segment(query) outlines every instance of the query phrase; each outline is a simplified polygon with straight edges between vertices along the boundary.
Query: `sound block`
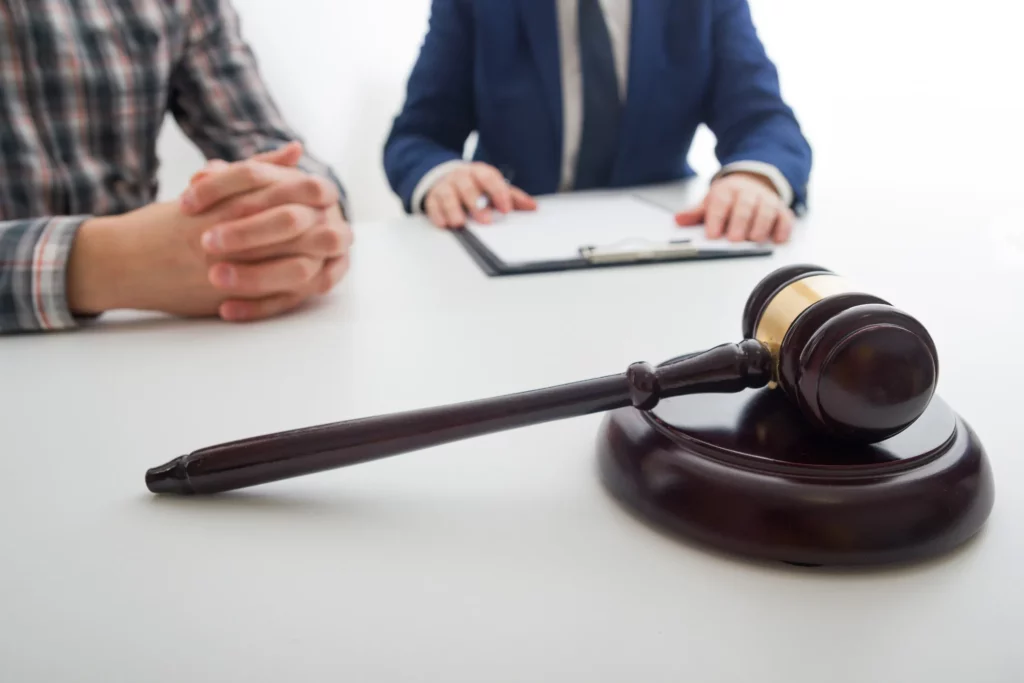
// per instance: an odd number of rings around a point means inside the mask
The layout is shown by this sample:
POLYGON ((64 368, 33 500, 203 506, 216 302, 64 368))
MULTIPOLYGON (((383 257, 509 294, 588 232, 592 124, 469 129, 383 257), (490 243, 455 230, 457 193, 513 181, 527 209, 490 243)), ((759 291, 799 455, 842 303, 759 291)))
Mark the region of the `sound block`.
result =
POLYGON ((814 433, 779 388, 733 394, 695 395, 666 400, 649 413, 630 408, 610 412, 604 419, 598 441, 598 459, 602 483, 616 499, 656 527, 733 555, 810 566, 865 566, 918 561, 952 551, 975 535, 987 520, 994 503, 993 475, 978 435, 941 398, 935 397, 923 416, 900 435, 873 445, 850 445, 814 433))

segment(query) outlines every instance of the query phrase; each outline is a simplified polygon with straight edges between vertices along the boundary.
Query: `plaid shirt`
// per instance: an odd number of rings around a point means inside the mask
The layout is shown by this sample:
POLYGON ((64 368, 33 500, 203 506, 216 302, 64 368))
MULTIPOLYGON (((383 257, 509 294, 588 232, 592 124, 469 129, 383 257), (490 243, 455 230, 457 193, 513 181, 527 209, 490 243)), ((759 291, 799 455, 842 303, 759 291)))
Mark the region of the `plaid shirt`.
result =
MULTIPOLYGON (((0 0, 0 333, 63 329, 77 325, 67 306, 65 288, 67 259, 79 226, 90 217, 124 213, 153 202, 157 194, 157 137, 167 112, 207 157, 236 161, 299 139, 283 120, 259 76, 254 56, 241 37, 238 17, 228 0, 0 0)), ((299 166, 340 184, 327 166, 307 155, 299 166)))

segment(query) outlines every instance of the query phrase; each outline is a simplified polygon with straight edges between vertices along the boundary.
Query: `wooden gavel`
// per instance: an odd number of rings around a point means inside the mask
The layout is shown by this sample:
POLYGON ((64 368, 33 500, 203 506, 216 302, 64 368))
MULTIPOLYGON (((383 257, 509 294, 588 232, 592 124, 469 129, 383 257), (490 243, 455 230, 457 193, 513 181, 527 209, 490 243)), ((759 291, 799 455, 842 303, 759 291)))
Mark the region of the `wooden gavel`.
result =
POLYGON ((732 393, 764 387, 779 388, 799 407, 809 426, 835 438, 867 444, 883 441, 905 430, 923 414, 933 397, 938 377, 937 351, 929 334, 918 321, 878 297, 855 291, 838 275, 817 266, 788 266, 771 273, 758 284, 748 300, 743 314, 743 342, 722 345, 658 367, 635 362, 625 373, 506 396, 287 431, 204 448, 149 470, 145 476, 149 491, 162 494, 212 494, 330 470, 496 432, 626 407, 649 411, 665 398, 699 393, 732 393))

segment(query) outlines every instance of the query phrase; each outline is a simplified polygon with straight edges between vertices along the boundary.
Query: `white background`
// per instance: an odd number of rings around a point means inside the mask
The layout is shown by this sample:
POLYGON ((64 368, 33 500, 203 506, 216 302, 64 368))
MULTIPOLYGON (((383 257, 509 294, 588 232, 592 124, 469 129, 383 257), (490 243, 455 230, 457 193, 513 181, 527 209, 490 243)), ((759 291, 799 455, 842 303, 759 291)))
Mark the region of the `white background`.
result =
MULTIPOLYGON (((812 209, 801 233, 774 262, 699 263, 529 278, 486 278, 447 235, 411 221, 366 222, 400 213, 381 173, 381 147, 426 25, 427 0, 236 0, 268 81, 290 119, 345 179, 363 228, 352 274, 320 307, 256 326, 119 318, 78 334, 11 337, 0 348, 0 451, 5 488, 0 498, 0 682, 24 683, 319 682, 797 683, 1020 683, 1023 679, 1024 460, 1021 447, 1019 397, 1022 271, 1008 245, 1019 243, 1021 195, 1020 10, 988 0, 945 5, 903 0, 755 0, 755 18, 816 152, 812 209), (144 470, 194 448, 278 430, 477 398, 591 377, 734 339, 749 288, 772 266, 792 260, 825 264, 911 312, 935 335, 943 362, 940 390, 981 434, 996 475, 997 503, 984 535, 963 551, 922 566, 878 572, 803 571, 726 559, 648 531, 607 499, 592 470, 597 416, 517 430, 216 499, 156 499, 143 489, 144 470), (986 230, 1001 215, 1006 249, 956 237, 986 230)), ((162 142, 167 193, 183 184, 200 159, 170 128, 162 142)), ((706 135, 692 158, 703 171, 715 169, 706 135)))
MULTIPOLYGON (((815 152, 811 197, 851 203, 851 209, 868 212, 877 193, 917 195, 921 201, 1001 201, 1019 193, 1024 142, 1019 126, 1024 109, 1020 94, 1021 30, 1024 9, 1008 0, 979 0, 944 4, 919 0, 863 0, 841 3, 818 0, 751 0, 755 22, 769 53, 780 69, 784 96, 795 109, 815 152)), ((406 77, 422 42, 431 3, 424 0, 234 0, 243 18, 243 29, 257 53, 265 77, 287 116, 316 152, 336 168, 350 192, 357 220, 373 220, 400 215, 399 205, 385 182, 381 161, 383 141, 403 98, 406 77)), ((171 124, 161 142, 164 193, 177 193, 202 160, 171 124)), ((704 132, 693 150, 692 161, 703 172, 714 172, 713 139, 704 132)))

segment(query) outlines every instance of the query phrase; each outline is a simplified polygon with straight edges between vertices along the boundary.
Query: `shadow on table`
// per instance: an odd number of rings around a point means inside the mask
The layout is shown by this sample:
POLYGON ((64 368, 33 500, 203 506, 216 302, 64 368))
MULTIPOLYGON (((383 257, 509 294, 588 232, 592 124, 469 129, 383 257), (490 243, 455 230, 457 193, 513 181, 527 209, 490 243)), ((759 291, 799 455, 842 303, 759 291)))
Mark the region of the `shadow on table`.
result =
POLYGON ((950 552, 935 557, 873 566, 824 566, 804 565, 738 556, 691 538, 681 536, 648 521, 614 499, 611 503, 621 518, 636 525, 640 531, 654 535, 662 540, 691 552, 696 552, 729 563, 754 567, 771 572, 818 578, 872 578, 885 579, 910 574, 942 569, 961 561, 966 561, 982 542, 989 531, 991 522, 982 527, 980 531, 961 545, 950 552))
MULTIPOLYGON (((190 522, 199 517, 208 522, 224 515, 236 520, 239 515, 284 522, 299 521, 308 532, 312 525, 327 524, 334 530, 340 521, 350 531, 354 528, 378 532, 388 529, 389 533, 436 534, 457 543, 481 533, 512 536, 535 534, 539 551, 572 543, 580 535, 578 511, 555 505, 512 507, 508 502, 469 493, 463 496, 438 493, 396 498, 393 491, 386 500, 360 493, 308 489, 302 492, 264 490, 238 491, 206 497, 152 497, 150 504, 156 508, 185 514, 190 522)), ((867 567, 811 567, 739 557, 654 527, 608 498, 606 513, 589 519, 595 524, 607 525, 606 532, 593 550, 602 554, 618 542, 623 552, 640 550, 651 541, 674 554, 687 567, 695 554, 733 567, 759 570, 770 574, 814 580, 883 580, 938 571, 953 571, 959 562, 969 562, 988 532, 989 524, 970 540, 952 552, 934 558, 904 563, 867 567), (638 546, 623 538, 623 534, 646 536, 638 546)))
POLYGON ((298 318, 329 306, 329 302, 325 297, 310 300, 293 310, 262 321, 255 321, 248 323, 234 323, 226 322, 214 316, 202 318, 182 318, 163 314, 137 311, 113 311, 93 321, 86 323, 74 333, 78 334, 94 334, 166 331, 188 331, 218 327, 230 329, 244 329, 249 326, 298 318))
POLYGON ((234 491, 211 496, 190 496, 186 497, 166 496, 149 496, 149 504, 159 509, 170 509, 205 515, 218 511, 231 512, 243 511, 247 514, 298 515, 350 514, 363 507, 367 501, 362 499, 347 498, 341 495, 325 495, 259 491, 234 491))

